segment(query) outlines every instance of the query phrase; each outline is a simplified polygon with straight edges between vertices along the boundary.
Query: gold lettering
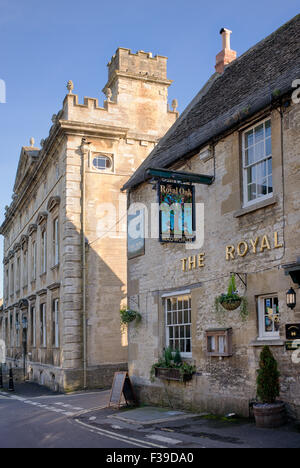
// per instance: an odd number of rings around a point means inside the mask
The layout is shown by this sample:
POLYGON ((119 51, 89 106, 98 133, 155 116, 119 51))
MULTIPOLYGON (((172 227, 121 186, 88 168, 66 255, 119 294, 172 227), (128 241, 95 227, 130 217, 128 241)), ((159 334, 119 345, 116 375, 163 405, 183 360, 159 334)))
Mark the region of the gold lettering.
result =
POLYGON ((201 268, 205 266, 204 261, 205 253, 202 253, 198 255, 198 267, 201 268))
POLYGON ((226 260, 234 260, 235 258, 235 247, 232 245, 228 245, 230 246, 226 246, 226 260))
POLYGON ((257 246, 259 241, 259 237, 257 237, 254 242, 252 239, 250 241, 252 246, 253 252, 255 255, 257 252, 257 246))
POLYGON ((187 271, 187 258, 183 258, 182 260, 181 258, 182 266, 182 270, 183 272, 187 271))
POLYGON ((279 244, 278 237, 278 232, 274 232, 274 246, 277 250, 277 248, 281 248, 283 247, 283 243, 279 244))
POLYGON ((247 243, 248 242, 242 241, 238 244, 237 251, 237 252, 239 256, 243 257, 248 253, 249 247, 247 243), (242 247, 244 247, 244 248, 242 251, 242 247))
POLYGON ((192 256, 191 257, 190 256, 188 260, 189 264, 189 270, 196 269, 196 256, 192 256))
POLYGON ((264 252, 265 249, 271 250, 271 247, 269 242, 268 237, 269 236, 265 235, 264 234, 261 244, 260 252, 264 252))

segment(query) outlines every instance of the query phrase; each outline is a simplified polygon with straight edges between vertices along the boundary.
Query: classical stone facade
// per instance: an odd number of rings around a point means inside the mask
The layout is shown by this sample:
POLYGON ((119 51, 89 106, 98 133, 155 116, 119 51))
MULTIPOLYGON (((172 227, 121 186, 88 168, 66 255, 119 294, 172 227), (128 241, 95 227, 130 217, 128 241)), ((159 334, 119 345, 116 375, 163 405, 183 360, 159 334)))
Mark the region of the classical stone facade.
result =
MULTIPOLYGON (((182 180, 178 170, 192 175, 212 176, 211 185, 195 184, 195 202, 199 205, 198 216, 197 247, 192 244, 164 243, 150 237, 145 240, 145 253, 129 261, 128 302, 142 314, 142 322, 130 324, 129 334, 129 371, 143 402, 220 413, 235 412, 248 417, 251 403, 256 397, 256 374, 260 353, 264 345, 270 346, 278 362, 281 378, 281 397, 288 405, 291 415, 300 418, 300 352, 288 349, 289 333, 286 327, 300 324, 300 295, 295 309, 287 307, 286 293, 291 286, 297 291, 300 281, 300 151, 300 113, 299 94, 294 81, 300 77, 299 36, 300 15, 271 36, 213 76, 143 165, 143 173, 155 169, 167 168, 173 181, 182 180), (167 346, 180 349, 185 360, 196 365, 196 373, 190 382, 184 383, 156 378, 152 383, 150 379, 150 368, 158 360, 167 346), (240 314, 241 308, 230 312, 216 307, 214 299, 227 291, 229 279, 234 272, 239 294, 248 300, 248 316, 245 321, 240 314), (204 243, 201 242, 202 210, 204 204, 204 243)), ((130 194, 130 202, 143 204, 150 223, 151 206, 157 201, 157 192, 153 190, 153 183, 143 182, 142 173, 139 169, 125 186, 130 194)))
POLYGON ((22 148, 11 207, 6 208, 6 217, 1 229, 4 239, 4 305, 1 314, 3 336, 6 342, 8 363, 20 367, 24 366, 25 375, 30 379, 57 389, 68 390, 85 387, 108 386, 115 370, 127 369, 127 336, 120 324, 120 307, 126 302, 127 286, 126 253, 126 223, 122 211, 126 206, 126 198, 120 194, 120 188, 151 151, 178 116, 176 109, 170 110, 167 102, 168 88, 172 82, 167 79, 167 58, 140 51, 134 55, 129 49, 119 48, 108 65, 108 81, 104 89, 105 96, 104 107, 100 107, 97 99, 85 98, 83 104, 78 103, 78 96, 73 94, 74 84, 70 81, 67 86, 69 93, 64 100, 62 110, 52 117, 53 124, 48 137, 41 142, 41 149, 33 146, 22 148))

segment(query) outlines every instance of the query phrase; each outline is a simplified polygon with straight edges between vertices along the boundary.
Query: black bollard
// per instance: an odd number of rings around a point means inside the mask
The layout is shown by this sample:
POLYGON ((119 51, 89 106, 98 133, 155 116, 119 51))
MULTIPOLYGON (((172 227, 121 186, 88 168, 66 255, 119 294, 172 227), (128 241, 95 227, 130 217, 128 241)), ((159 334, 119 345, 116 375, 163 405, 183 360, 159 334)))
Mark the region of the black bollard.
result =
POLYGON ((3 388, 3 377, 2 366, 2 362, 0 365, 0 390, 4 389, 3 388))
POLYGON ((13 373, 12 368, 10 368, 9 373, 9 386, 8 391, 13 392, 14 392, 14 388, 13 373))

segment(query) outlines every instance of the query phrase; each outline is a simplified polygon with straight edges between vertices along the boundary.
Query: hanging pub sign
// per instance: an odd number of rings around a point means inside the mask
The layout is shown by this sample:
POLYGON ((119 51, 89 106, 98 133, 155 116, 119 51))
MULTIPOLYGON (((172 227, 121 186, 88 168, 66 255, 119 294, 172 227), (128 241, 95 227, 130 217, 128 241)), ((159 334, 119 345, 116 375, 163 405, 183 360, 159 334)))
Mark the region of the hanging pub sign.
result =
POLYGON ((171 182, 167 182, 159 181, 158 186, 159 212, 159 228, 160 242, 185 243, 195 241, 195 191, 194 186, 171 182))

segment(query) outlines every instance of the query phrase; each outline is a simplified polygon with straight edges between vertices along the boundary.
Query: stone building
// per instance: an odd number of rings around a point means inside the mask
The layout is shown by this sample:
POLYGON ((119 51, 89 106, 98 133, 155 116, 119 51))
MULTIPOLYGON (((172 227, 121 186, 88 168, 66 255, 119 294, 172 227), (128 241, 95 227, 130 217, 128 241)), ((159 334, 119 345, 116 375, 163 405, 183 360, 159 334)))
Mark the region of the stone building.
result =
POLYGON ((31 380, 62 390, 109 385, 114 371, 127 368, 127 335, 120 325, 120 309, 127 296, 126 197, 120 195, 120 188, 151 151, 178 116, 175 104, 170 111, 167 101, 168 91, 171 81, 167 79, 167 58, 140 51, 135 54, 128 49, 119 48, 108 65, 108 81, 103 90, 106 96, 103 107, 99 106, 98 99, 85 98, 83 104, 79 103, 71 81, 66 85, 69 91, 64 100, 62 110, 52 117, 52 125, 48 137, 41 141, 41 148, 35 147, 32 139, 30 147, 22 147, 14 188, 13 200, 6 213, 0 232, 4 237, 4 305, 1 313, 2 333, 6 343, 8 364, 23 367, 25 375, 31 380))
POLYGON ((296 292, 300 283, 300 20, 299 15, 237 59, 230 47, 230 30, 222 29, 223 50, 217 57, 216 71, 165 136, 124 187, 130 195, 130 201, 144 207, 144 215, 154 234, 146 230, 145 249, 129 260, 128 294, 131 309, 137 308, 142 316, 141 323, 131 323, 129 333, 129 370, 142 401, 217 413, 235 412, 248 416, 251 403, 256 397, 256 373, 260 353, 264 345, 269 345, 278 361, 281 377, 281 399, 288 403, 292 414, 300 418, 300 353, 298 349, 300 334, 300 296, 297 292, 297 305, 287 304, 287 291, 292 287, 296 292), (171 194, 183 190, 191 193, 195 189, 196 239, 192 242, 179 243, 175 228, 169 227, 169 239, 164 236, 164 225, 158 234, 158 218, 153 215, 152 206, 157 202, 157 184, 163 193, 171 194), (151 383, 150 370, 168 346, 181 350, 183 358, 197 367, 192 381, 185 383, 157 378, 151 383), (233 273, 239 294, 248 300, 248 306, 231 311, 215 305, 216 298, 225 293, 233 273))

